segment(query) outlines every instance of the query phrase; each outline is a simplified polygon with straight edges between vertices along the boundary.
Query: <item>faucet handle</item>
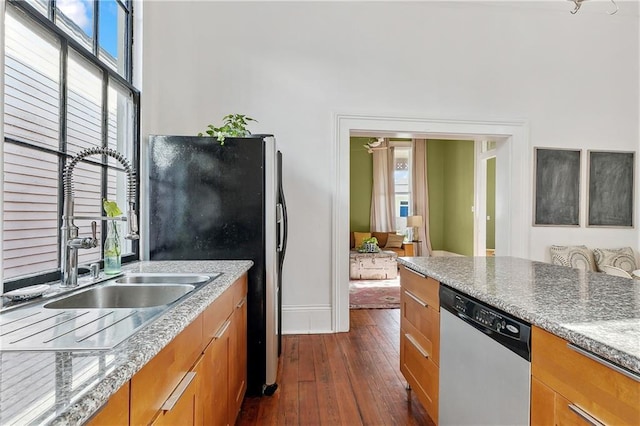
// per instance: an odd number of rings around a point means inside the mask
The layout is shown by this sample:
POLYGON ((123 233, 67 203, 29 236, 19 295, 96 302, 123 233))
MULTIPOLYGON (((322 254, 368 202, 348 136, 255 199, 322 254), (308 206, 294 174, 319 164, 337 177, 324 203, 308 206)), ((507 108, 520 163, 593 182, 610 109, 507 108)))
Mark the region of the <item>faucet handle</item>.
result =
POLYGON ((92 221, 91 226, 92 232, 92 236, 94 240, 97 240, 97 223, 96 221, 92 221))

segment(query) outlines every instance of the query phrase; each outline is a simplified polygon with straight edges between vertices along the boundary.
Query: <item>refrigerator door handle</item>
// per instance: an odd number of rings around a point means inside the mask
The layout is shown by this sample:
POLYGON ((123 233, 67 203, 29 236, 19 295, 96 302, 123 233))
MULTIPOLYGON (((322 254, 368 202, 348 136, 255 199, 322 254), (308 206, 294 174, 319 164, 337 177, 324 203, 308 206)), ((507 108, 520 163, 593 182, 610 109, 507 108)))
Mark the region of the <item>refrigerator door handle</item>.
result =
POLYGON ((279 239, 277 247, 277 252, 282 252, 284 245, 284 214, 283 207, 281 203, 276 203, 276 220, 278 224, 279 230, 279 239))
POLYGON ((281 188, 280 193, 280 203, 282 211, 282 221, 283 231, 281 232, 282 242, 281 246, 282 258, 283 260, 285 255, 287 246, 288 234, 288 216, 285 198, 281 188))

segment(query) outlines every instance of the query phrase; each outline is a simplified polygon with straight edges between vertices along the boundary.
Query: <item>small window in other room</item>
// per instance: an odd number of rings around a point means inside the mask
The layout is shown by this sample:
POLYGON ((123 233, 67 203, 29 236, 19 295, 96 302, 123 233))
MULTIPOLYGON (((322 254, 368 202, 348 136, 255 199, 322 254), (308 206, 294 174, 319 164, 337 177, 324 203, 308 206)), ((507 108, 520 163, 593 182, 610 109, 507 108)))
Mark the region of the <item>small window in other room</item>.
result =
POLYGON ((405 236, 405 240, 409 235, 407 225, 407 217, 412 215, 411 206, 412 197, 411 194, 411 177, 412 151, 411 142, 401 141, 392 141, 394 160, 394 182, 396 222, 396 232, 405 236))

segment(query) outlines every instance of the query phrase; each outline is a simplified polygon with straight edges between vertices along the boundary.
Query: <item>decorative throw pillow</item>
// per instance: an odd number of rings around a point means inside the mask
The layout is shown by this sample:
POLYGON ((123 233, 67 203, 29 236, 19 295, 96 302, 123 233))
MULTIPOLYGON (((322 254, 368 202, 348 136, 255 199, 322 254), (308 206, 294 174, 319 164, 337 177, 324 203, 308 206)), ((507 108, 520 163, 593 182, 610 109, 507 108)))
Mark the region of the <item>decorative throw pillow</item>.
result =
POLYGON ((558 246, 554 245, 550 247, 551 259, 553 264, 575 268, 587 271, 596 271, 596 267, 592 251, 583 245, 579 246, 558 246))
POLYGON ((604 265, 608 265, 620 268, 629 273, 637 269, 635 253, 631 247, 622 247, 624 248, 612 249, 604 249, 598 248, 594 249, 594 253, 595 261, 598 267, 600 271, 604 265))
POLYGON ((365 239, 371 238, 371 233, 369 232, 354 232, 355 245, 355 249, 356 248, 360 247, 365 239))
POLYGON ((402 235, 390 233, 389 232, 386 244, 383 248, 401 248, 404 240, 404 236, 402 235))

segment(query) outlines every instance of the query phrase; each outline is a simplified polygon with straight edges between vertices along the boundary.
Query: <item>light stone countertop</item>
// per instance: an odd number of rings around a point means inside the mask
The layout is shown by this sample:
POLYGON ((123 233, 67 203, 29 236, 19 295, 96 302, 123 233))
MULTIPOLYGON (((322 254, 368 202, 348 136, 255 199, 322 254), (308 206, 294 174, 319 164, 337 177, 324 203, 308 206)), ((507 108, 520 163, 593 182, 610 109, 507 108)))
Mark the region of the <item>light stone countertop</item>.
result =
POLYGON ((612 276, 602 273, 586 272, 566 267, 511 257, 401 257, 397 261, 409 268, 433 278, 448 286, 489 304, 556 335, 613 363, 640 374, 640 281, 612 276))
POLYGON ((0 351, 0 425, 78 425, 83 423, 99 410, 112 395, 200 314, 225 290, 254 264, 250 261, 146 261, 122 266, 123 272, 136 273, 160 272, 167 273, 200 273, 204 274, 223 273, 218 278, 198 289, 119 345, 109 351, 4 351, 0 351))

